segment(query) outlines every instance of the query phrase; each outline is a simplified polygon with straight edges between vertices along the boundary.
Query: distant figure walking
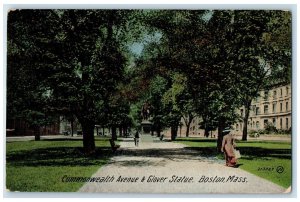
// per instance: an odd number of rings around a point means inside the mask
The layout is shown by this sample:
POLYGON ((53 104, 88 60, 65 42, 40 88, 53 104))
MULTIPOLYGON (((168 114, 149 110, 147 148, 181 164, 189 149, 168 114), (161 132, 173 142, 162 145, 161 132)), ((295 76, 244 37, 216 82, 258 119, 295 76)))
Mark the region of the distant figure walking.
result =
POLYGON ((135 146, 137 146, 138 148, 139 144, 139 140, 140 136, 138 131, 136 131, 134 138, 135 146))
POLYGON ((221 151, 224 152, 225 159, 226 163, 226 166, 230 167, 234 167, 236 165, 237 161, 236 156, 235 158, 234 150, 236 145, 235 144, 234 138, 229 129, 227 129, 222 132, 223 134, 223 139, 222 144, 221 151))

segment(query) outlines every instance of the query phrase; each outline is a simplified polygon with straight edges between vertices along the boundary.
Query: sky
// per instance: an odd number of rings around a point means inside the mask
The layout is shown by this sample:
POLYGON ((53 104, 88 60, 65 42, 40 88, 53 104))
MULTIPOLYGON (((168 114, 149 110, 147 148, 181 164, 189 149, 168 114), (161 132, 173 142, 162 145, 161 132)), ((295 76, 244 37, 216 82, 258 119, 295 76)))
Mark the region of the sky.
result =
POLYGON ((157 31, 154 35, 146 34, 145 35, 141 41, 132 43, 129 47, 130 51, 136 55, 140 56, 144 48, 144 46, 152 42, 160 43, 159 42, 162 36, 162 34, 158 32, 157 31))

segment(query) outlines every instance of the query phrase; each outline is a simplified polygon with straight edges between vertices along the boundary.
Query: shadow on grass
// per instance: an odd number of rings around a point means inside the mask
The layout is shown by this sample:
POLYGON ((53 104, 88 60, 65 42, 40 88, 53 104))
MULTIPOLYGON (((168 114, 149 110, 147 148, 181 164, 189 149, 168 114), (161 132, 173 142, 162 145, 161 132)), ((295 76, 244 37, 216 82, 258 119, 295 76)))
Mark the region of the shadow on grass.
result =
MULTIPOLYGON (((39 141, 48 141, 52 142, 59 141, 81 141, 81 142, 83 141, 81 136, 81 138, 79 137, 80 138, 76 137, 68 137, 64 138, 56 138, 42 139, 39 141)), ((106 137, 95 137, 95 141, 109 141, 107 140, 111 138, 106 137)), ((31 140, 29 141, 35 142, 35 140, 31 140)))
POLYGON ((23 150, 15 152, 9 152, 6 157, 7 161, 10 165, 17 166, 83 166, 100 165, 112 155, 111 148, 109 147, 105 147, 97 148, 95 154, 87 156, 83 154, 82 147, 53 147, 51 148, 42 148, 30 150, 23 150))
POLYGON ((291 159, 291 149, 274 149, 270 148, 254 147, 237 147, 238 150, 240 150, 241 155, 244 156, 243 158, 253 159, 257 157, 264 158, 273 157, 285 159, 291 159))
POLYGON ((236 163, 235 168, 238 168, 244 164, 237 164, 236 163))
MULTIPOLYGON (((110 146, 97 148, 95 154, 88 156, 83 155, 82 147, 61 147, 39 148, 34 149, 8 152, 6 157, 9 164, 16 166, 81 166, 100 165, 113 156, 110 146)), ((223 155, 217 152, 216 147, 187 147, 183 148, 162 148, 140 149, 125 149, 121 148, 113 155, 123 156, 141 157, 141 160, 128 162, 130 161, 119 162, 121 166, 140 166, 153 165, 156 163, 143 159, 143 157, 160 157, 170 159, 175 161, 188 160, 204 160, 207 158, 223 155)), ((253 160, 258 158, 267 160, 273 158, 273 157, 285 159, 291 159, 291 149, 277 149, 258 147, 239 147, 243 159, 253 160)), ((46 141, 61 141, 61 139, 54 139, 46 141)), ((70 140, 68 139, 65 141, 74 141, 74 139, 70 140)), ((103 139, 99 139, 95 141, 103 141, 103 139)), ((200 142, 205 140, 196 140, 200 142)), ((126 141, 132 141, 131 139, 126 141)))
MULTIPOLYGON (((59 138, 55 139, 42 139, 39 141, 47 141, 51 142, 60 141, 81 141, 82 143, 82 139, 74 138, 59 138)), ((35 140, 30 140, 33 142, 35 142, 35 140)))

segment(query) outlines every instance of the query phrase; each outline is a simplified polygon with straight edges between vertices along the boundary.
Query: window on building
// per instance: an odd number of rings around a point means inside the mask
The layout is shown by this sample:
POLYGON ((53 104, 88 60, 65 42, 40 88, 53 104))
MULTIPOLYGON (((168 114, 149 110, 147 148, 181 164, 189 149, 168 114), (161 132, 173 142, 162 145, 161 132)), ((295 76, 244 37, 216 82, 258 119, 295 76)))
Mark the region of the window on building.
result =
POLYGON ((259 121, 257 121, 256 124, 256 128, 259 129, 259 121))
POLYGON ((268 91, 265 91, 264 94, 264 100, 267 100, 268 98, 268 91))
POLYGON ((286 102, 286 111, 288 111, 288 102, 286 102))
POLYGON ((286 118, 286 130, 288 130, 289 129, 288 118, 286 118))
POLYGON ((277 96, 277 91, 275 89, 273 92, 273 98, 275 99, 277 96))
POLYGON ((280 95, 282 98, 283 92, 282 87, 280 90, 280 95))
POLYGON ((259 107, 256 107, 256 115, 259 115, 260 113, 259 107))
POLYGON ((273 113, 276 113, 276 103, 273 103, 272 108, 273 113))
POLYGON ((280 129, 282 129, 282 118, 280 118, 280 129))
POLYGON ((264 126, 265 128, 268 123, 268 119, 264 119, 264 126))
POLYGON ((283 106, 282 108, 282 103, 280 103, 280 112, 282 112, 283 106))
POLYGON ((268 114, 268 105, 264 105, 264 114, 268 114))
POLYGON ((274 124, 272 125, 276 127, 276 118, 273 118, 272 123, 274 124))
POLYGON ((287 85, 286 90, 286 97, 289 93, 289 87, 287 85))

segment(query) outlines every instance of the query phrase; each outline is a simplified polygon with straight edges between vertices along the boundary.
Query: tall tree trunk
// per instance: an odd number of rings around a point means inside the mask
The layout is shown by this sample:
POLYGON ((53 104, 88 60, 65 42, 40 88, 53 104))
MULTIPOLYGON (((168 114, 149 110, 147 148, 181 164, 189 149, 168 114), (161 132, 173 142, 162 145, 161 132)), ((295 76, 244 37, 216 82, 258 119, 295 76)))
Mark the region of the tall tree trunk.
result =
POLYGON ((188 124, 186 127, 186 137, 189 137, 190 126, 188 124))
POLYGON ((171 127, 171 141, 172 141, 176 140, 178 128, 178 125, 175 126, 175 125, 171 127))
POLYGON ((156 133, 157 131, 157 137, 160 137, 161 136, 161 132, 160 128, 157 128, 156 133))
POLYGON ((206 126, 205 128, 204 135, 205 137, 209 137, 209 127, 206 126))
POLYGON ((71 135, 73 138, 74 130, 74 120, 71 120, 71 135))
POLYGON ((82 126, 83 142, 84 151, 86 154, 90 154, 95 152, 95 146, 94 129, 94 124, 92 123, 84 123, 80 125, 82 126))
POLYGON ((223 135, 222 131, 224 130, 225 126, 225 122, 223 121, 219 121, 218 132, 217 147, 217 151, 220 152, 221 152, 222 141, 223 139, 223 135))
POLYGON ((34 126, 34 131, 35 141, 39 141, 40 139, 40 127, 38 126, 34 126))
POLYGON ((189 137, 190 126, 192 122, 193 118, 189 118, 189 120, 186 124, 186 129, 187 127, 186 132, 186 137, 189 137))
POLYGON ((160 123, 157 123, 157 128, 156 129, 157 133, 157 137, 160 137, 161 135, 161 128, 160 123))
POLYGON ((112 134, 112 138, 113 140, 117 140, 117 127, 116 126, 112 126, 111 128, 112 134))
POLYGON ((181 138, 182 130, 182 124, 180 122, 180 127, 179 125, 180 129, 179 134, 181 138))
POLYGON ((251 102, 253 100, 250 100, 244 105, 245 109, 245 116, 243 118, 243 132, 242 139, 243 141, 247 141, 247 134, 248 126, 247 128, 248 124, 248 121, 250 112, 251 102))
POLYGON ((123 127, 119 126, 119 137, 122 137, 122 128, 123 127))

